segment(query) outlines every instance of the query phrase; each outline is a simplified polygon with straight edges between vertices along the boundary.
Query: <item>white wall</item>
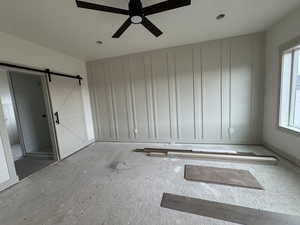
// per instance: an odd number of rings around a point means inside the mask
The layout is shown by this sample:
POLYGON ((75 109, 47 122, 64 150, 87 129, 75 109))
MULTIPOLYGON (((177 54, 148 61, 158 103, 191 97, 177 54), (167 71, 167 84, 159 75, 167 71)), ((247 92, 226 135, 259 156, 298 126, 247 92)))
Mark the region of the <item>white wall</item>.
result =
POLYGON ((264 60, 265 47, 264 42, 264 33, 255 34, 160 50, 120 57, 89 62, 88 69, 95 125, 97 139, 101 141, 144 141, 177 142, 210 143, 260 143, 262 127, 263 102, 264 60))
POLYGON ((296 159, 300 160, 300 135, 297 135, 283 131, 278 129, 278 113, 280 73, 280 67, 279 46, 296 38, 300 38, 300 8, 288 16, 275 25, 267 32, 266 68, 265 95, 265 107, 263 135, 263 139, 265 143, 276 150, 279 150, 285 154, 291 159, 296 159))
POLYGON ((5 33, 0 33, 0 61, 2 61, 24 65, 42 68, 48 68, 54 71, 63 72, 71 74, 80 74, 84 79, 82 83, 82 92, 84 103, 85 116, 88 136, 89 141, 94 139, 93 124, 92 120, 90 102, 88 86, 87 79, 86 75, 87 75, 86 69, 85 62, 63 54, 53 50, 49 49, 28 41, 23 40, 5 33))

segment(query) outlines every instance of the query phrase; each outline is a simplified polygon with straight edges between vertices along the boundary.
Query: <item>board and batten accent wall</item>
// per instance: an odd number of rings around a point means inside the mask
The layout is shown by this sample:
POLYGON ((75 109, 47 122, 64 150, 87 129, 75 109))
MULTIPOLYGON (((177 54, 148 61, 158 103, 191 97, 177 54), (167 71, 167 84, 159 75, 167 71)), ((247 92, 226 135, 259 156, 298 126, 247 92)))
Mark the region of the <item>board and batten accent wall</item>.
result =
POLYGON ((255 144, 261 142, 263 106, 263 90, 264 80, 265 36, 264 32, 248 35, 159 50, 88 62, 87 65, 89 82, 91 94, 96 137, 98 141, 151 142, 189 143, 216 143, 255 144))

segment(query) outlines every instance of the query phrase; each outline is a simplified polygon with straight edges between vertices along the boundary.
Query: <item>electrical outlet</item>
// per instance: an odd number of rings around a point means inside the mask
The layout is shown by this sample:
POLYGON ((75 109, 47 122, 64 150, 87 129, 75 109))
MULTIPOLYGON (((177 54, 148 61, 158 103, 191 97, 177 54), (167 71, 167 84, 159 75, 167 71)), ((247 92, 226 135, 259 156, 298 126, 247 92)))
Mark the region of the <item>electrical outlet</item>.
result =
POLYGON ((138 128, 134 129, 134 133, 137 134, 138 134, 138 129, 136 129, 138 128))

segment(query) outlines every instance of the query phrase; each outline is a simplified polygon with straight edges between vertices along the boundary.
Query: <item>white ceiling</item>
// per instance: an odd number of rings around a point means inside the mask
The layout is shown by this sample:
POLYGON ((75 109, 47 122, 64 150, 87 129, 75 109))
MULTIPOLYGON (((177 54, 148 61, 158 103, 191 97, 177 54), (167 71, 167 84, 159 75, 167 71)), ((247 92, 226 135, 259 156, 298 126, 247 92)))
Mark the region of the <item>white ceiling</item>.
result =
MULTIPOLYGON (((178 9, 147 17, 165 33, 157 39, 140 25, 133 25, 118 39, 110 38, 113 34, 127 18, 126 16, 77 8, 74 0, 0 0, 0 31, 6 32, 75 57, 86 60, 90 60, 168 47, 243 34, 255 32, 264 30, 295 8, 300 6, 300 0, 192 0, 192 5, 178 9), (226 13, 226 19, 219 21, 215 19, 219 13, 226 13), (104 45, 96 45, 97 40, 103 41, 104 45)), ((127 0, 89 0, 94 2, 127 9, 127 0)), ((163 1, 164 0, 142 0, 144 6, 163 1)))

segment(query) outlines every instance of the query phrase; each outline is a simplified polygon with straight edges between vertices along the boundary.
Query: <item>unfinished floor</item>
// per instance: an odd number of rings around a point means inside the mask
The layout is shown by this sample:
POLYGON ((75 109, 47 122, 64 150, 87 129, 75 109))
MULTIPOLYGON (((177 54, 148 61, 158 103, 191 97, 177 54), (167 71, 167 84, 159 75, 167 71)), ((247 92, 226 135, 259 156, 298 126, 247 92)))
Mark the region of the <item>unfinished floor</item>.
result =
MULTIPOLYGON (((165 145, 137 144, 97 143, 84 150, 35 174, 0 194, 0 225, 123 225, 127 224, 134 225, 173 225, 177 224, 194 225, 198 224, 209 225, 232 225, 232 223, 175 211, 159 207, 163 192, 167 192, 192 197, 283 213, 294 215, 300 215, 300 169, 283 160, 276 166, 245 164, 192 160, 157 158, 148 157, 141 153, 132 153, 131 149, 165 145), (265 191, 235 187, 186 181, 184 177, 184 164, 244 169, 249 170, 264 187, 265 191)), ((230 149, 244 151, 267 152, 264 148, 256 146, 206 146, 192 145, 197 148, 216 149, 230 149)), ((190 145, 178 146, 176 147, 190 147, 190 145)))

